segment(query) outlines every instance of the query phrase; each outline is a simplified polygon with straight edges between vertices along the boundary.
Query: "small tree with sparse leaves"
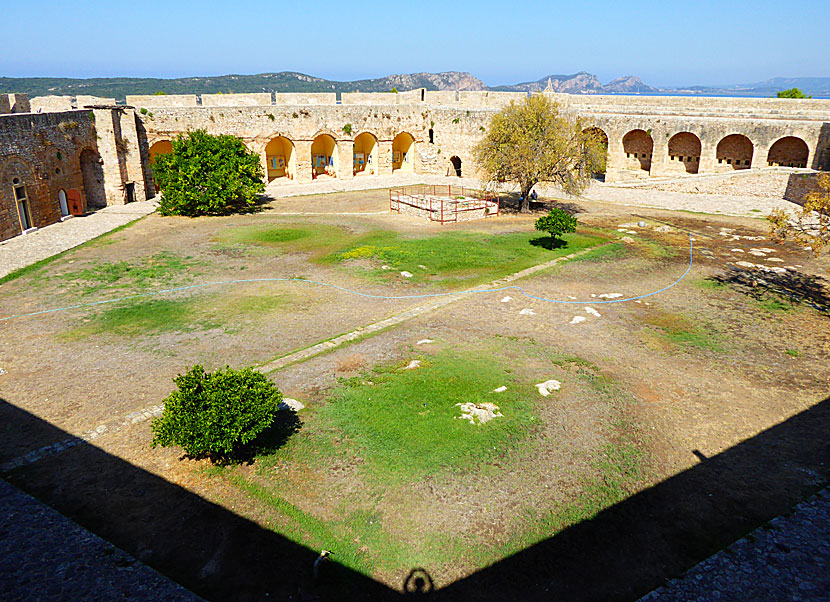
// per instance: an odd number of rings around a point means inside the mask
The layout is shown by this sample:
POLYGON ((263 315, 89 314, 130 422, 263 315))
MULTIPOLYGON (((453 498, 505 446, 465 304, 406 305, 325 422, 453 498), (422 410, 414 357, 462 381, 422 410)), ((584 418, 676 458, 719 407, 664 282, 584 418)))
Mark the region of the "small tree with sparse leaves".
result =
POLYGON ((237 370, 228 368, 209 373, 201 365, 197 365, 185 373, 174 378, 177 388, 165 401, 162 415, 152 420, 151 427, 153 434, 152 447, 180 445, 190 457, 208 457, 214 461, 232 460, 240 448, 250 443, 274 422, 283 397, 276 385, 260 373, 248 368, 237 370))
POLYGON ((551 235, 551 246, 553 247, 557 238, 565 233, 571 233, 576 231, 577 222, 577 218, 558 208, 550 209, 548 214, 537 219, 535 223, 536 230, 546 232, 551 235))
POLYGON ((771 235, 776 241, 781 241, 791 238, 801 244, 810 246, 815 255, 819 255, 825 246, 830 245, 830 174, 820 173, 817 177, 818 189, 806 195, 804 204, 799 211, 792 213, 782 209, 774 209, 767 219, 771 225, 771 235))

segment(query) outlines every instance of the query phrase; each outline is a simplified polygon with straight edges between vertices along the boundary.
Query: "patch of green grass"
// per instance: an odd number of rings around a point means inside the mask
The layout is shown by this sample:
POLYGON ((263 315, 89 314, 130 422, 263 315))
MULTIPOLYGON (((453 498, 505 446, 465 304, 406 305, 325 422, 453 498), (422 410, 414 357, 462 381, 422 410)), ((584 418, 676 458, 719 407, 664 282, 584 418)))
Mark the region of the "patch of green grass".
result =
POLYGON ((789 301, 785 301, 779 298, 773 297, 769 297, 767 298, 758 299, 758 305, 762 308, 770 312, 791 312, 795 310, 797 306, 793 303, 789 301))
POLYGON ((366 375, 343 382, 334 392, 320 411, 328 421, 361 451, 368 473, 374 478, 389 482, 411 482, 443 470, 470 470, 480 463, 499 456, 528 434, 534 421, 530 387, 513 382, 508 373, 490 356, 470 352, 461 354, 445 351, 423 359, 420 367, 412 370, 389 366, 380 368, 366 375), (456 404, 496 402, 503 415, 480 425, 459 418, 461 410, 456 404), (492 389, 508 384, 508 392, 494 394, 492 389))
POLYGON ((149 257, 143 258, 137 262, 118 261, 100 264, 84 269, 60 274, 60 278, 79 285, 80 289, 72 292, 84 294, 95 293, 105 288, 118 287, 128 287, 145 288, 151 284, 171 282, 178 276, 184 273, 190 276, 195 274, 194 268, 201 264, 189 257, 182 257, 166 251, 162 251, 149 257))
POLYGON ((679 346, 687 345, 716 352, 722 352, 723 348, 716 332, 710 327, 695 324, 683 315, 668 313, 655 313, 646 316, 645 321, 652 331, 673 344, 679 346))
POLYGON ((85 247, 93 247, 100 246, 114 242, 109 238, 114 234, 134 225, 144 217, 117 227, 110 231, 77 246, 16 270, 0 278, 0 284, 6 283, 26 275, 33 275, 40 272, 44 267, 67 255, 85 247))
POLYGON ((569 261, 574 262, 601 262, 623 258, 629 254, 629 250, 623 242, 613 242, 588 251, 569 261))
POLYGON ((604 239, 598 236, 576 233, 563 236, 564 245, 552 250, 545 248, 550 238, 534 232, 496 234, 481 232, 448 232, 430 236, 406 238, 394 232, 382 231, 366 234, 345 247, 322 258, 323 262, 346 262, 350 260, 370 260, 392 268, 384 271, 380 265, 368 273, 374 278, 400 279, 400 271, 408 271, 414 275, 409 281, 455 286, 467 286, 489 281, 525 268, 600 244, 604 239))
POLYGON ((268 253, 303 252, 319 254, 325 254, 345 244, 357 236, 346 229, 332 225, 302 223, 278 226, 270 225, 263 225, 241 226, 228 228, 219 234, 216 238, 222 245, 237 245, 255 247, 268 253))
POLYGON ((728 287, 728 283, 722 281, 715 278, 708 277, 708 278, 693 280, 694 284, 700 288, 708 290, 720 290, 724 289, 728 287))
POLYGON ((800 356, 800 352, 796 349, 789 348, 785 350, 785 353, 790 356, 796 358, 800 356))

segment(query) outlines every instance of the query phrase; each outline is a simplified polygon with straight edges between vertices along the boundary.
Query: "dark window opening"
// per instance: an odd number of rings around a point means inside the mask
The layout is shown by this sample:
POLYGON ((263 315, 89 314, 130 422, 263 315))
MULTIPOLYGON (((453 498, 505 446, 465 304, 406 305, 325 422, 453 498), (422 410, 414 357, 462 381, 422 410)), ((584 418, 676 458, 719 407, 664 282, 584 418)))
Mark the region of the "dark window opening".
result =
POLYGON ((135 201, 135 183, 127 183, 125 188, 126 190, 126 198, 127 196, 126 202, 131 203, 135 201))
POLYGON ((434 144, 434 133, 433 129, 429 129, 428 133, 429 137, 429 143, 434 144))

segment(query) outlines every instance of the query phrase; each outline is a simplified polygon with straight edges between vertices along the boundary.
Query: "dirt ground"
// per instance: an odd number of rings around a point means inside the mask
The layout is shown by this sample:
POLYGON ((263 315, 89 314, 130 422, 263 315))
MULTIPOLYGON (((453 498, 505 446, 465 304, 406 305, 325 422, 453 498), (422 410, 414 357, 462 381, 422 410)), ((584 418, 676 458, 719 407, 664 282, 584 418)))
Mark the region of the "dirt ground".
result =
MULTIPOLYGON (((549 444, 531 472, 505 470, 488 480, 426 481, 382 494, 377 511, 404 517, 386 536, 405 540, 422 529, 459 537, 467 529, 496 544, 508 537, 522 508, 543 497, 567 502, 601 449, 603 408, 576 384, 575 367, 549 365, 533 349, 582 359, 631 398, 626 415, 645 454, 646 472, 635 493, 596 516, 485 568, 466 558, 426 569, 444 599, 634 599, 823 487, 830 476, 830 391, 829 262, 792 245, 771 243, 763 220, 621 207, 589 200, 568 206, 584 224, 617 232, 627 252, 592 261, 570 261, 517 282, 528 294, 580 304, 549 304, 513 292, 475 295, 345 347, 270 374, 286 396, 302 400, 310 409, 323 402, 339 377, 355 376, 377 363, 407 360, 443 347, 491 347, 516 366, 515 377, 529 381, 545 373, 566 383, 564 395, 537 405, 549 444), (654 296, 605 305, 599 295, 619 293, 626 298, 652 293, 676 281, 688 267, 690 235, 695 247, 693 267, 679 284, 654 296), (777 273, 739 265, 738 261, 780 269, 777 273)), ((0 464, 159 403, 173 389, 171 378, 196 362, 211 367, 255 365, 417 306, 417 300, 372 300, 329 289, 276 281, 207 286, 165 294, 164 298, 196 301, 216 322, 188 329, 126 335, 83 332, 107 306, 85 307, 0 322, 0 394, 3 431, 0 464), (272 307, 245 309, 244 299, 260 295, 280 299, 272 307)), ((288 599, 312 588, 303 577, 317 553, 273 532, 280 521, 267 506, 173 449, 151 449, 148 420, 106 430, 92 442, 7 470, 3 477, 208 599, 288 599)), ((85 293, 74 274, 108 261, 138 262, 166 251, 188 262, 143 291, 233 280, 299 276, 378 294, 408 294, 421 289, 407 282, 377 283, 336 265, 309 262, 309 255, 227 245, 222 233, 265 222, 288 226, 336 225, 358 233, 386 227, 408 235, 441 231, 439 227, 388 213, 386 190, 282 199, 256 215, 198 219, 149 217, 99 243, 74 251, 40 271, 0 285, 0 317, 121 297, 133 290, 103 288, 85 293)), ((321 515, 349 498, 342 492, 360 484, 346 466, 280 476, 294 507, 321 515)), ((408 574, 380 569, 371 579, 350 573, 341 589, 312 595, 377 599, 402 590, 408 574)), ((496 219, 443 227, 506 233, 531 229, 534 217, 509 213, 496 219)), ((254 465, 238 467, 239 474, 259 479, 254 465)))

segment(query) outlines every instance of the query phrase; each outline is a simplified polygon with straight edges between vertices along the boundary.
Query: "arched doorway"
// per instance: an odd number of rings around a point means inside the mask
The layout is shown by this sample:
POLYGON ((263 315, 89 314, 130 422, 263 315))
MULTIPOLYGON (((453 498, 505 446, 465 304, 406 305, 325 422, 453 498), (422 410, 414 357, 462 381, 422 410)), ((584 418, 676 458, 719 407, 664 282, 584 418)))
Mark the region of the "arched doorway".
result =
POLYGON ((597 143, 601 150, 601 155, 599 158, 599 162, 597 174, 604 174, 606 170, 608 145, 608 137, 605 131, 598 127, 594 126, 582 130, 583 135, 597 143))
POLYGON ((80 216, 84 214, 84 208, 80 192, 75 189, 69 189, 66 193, 70 213, 74 216, 80 216))
POLYGON ((458 156, 454 156, 450 158, 451 168, 452 174, 458 177, 462 177, 462 170, 461 168, 462 164, 461 160, 458 156))
POLYGON ((809 153, 809 149, 805 141, 800 138, 792 136, 787 136, 776 141, 769 150, 767 161, 769 166, 778 166, 804 168, 807 164, 809 153))
POLYGON ((67 195, 65 190, 61 189, 58 193, 58 198, 61 215, 61 217, 65 217, 69 215, 69 209, 67 199, 67 195))
POLYGON ((312 170, 312 177, 315 179, 321 176, 327 176, 336 177, 338 162, 336 145, 335 140, 331 135, 325 134, 321 134, 313 140, 311 148, 312 170))
POLYGON ((642 170, 648 172, 650 171, 653 151, 653 140, 649 133, 641 129, 637 129, 629 132, 623 137, 623 149, 626 157, 625 168, 642 170))
POLYGON ((99 155, 95 150, 87 148, 82 151, 79 158, 86 204, 90 208, 101 208, 107 205, 106 195, 104 187, 104 176, 102 166, 102 161, 99 155))
POLYGON ((149 149, 149 161, 151 166, 155 159, 158 155, 171 153, 173 150, 172 146, 172 142, 168 140, 162 140, 154 143, 149 149))
POLYGON ((270 182, 278 178, 282 178, 293 179, 296 169, 296 160, 293 142, 284 136, 278 136, 270 141, 265 148, 265 152, 267 167, 267 180, 270 182))
POLYGON ((753 144, 746 136, 739 134, 731 134, 720 140, 716 148, 716 152, 717 164, 729 169, 728 165, 734 170, 749 169, 751 165, 753 153, 753 144))
POLYGON ((393 140, 392 148, 393 154, 393 164, 392 166, 393 172, 398 170, 408 173, 414 173, 414 161, 415 141, 413 136, 406 131, 397 135, 393 140))
POLYGON ((702 147, 700 139, 694 134, 689 132, 681 132, 671 137, 668 144, 669 164, 669 170, 674 171, 684 171, 687 173, 694 174, 698 173, 702 147))
POLYGON ((354 175, 369 175, 377 173, 377 138, 372 134, 367 132, 363 132, 354 139, 353 150, 353 171, 354 175))

